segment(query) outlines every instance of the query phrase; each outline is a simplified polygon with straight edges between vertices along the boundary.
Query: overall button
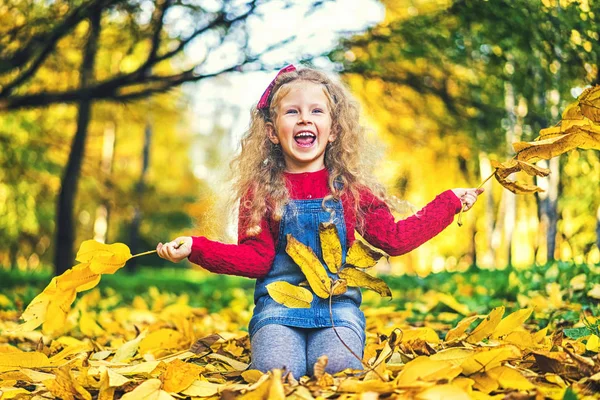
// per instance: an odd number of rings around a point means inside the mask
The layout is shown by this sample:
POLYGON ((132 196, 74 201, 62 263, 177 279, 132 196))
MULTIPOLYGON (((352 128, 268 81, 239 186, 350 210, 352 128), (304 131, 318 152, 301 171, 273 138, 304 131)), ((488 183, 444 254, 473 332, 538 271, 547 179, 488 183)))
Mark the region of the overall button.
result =
POLYGON ((312 199, 312 195, 308 194, 310 195, 307 195, 308 200, 309 199, 312 199))

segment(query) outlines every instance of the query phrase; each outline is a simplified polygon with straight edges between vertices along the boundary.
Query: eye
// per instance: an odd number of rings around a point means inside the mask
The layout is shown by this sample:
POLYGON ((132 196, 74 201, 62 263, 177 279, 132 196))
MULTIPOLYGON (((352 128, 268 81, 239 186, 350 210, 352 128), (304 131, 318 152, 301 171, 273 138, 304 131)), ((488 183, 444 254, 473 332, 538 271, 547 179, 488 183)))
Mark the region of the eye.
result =
POLYGON ((323 109, 319 108, 315 108, 313 111, 313 113, 324 113, 323 109))
POLYGON ((285 114, 296 114, 297 112, 297 110, 295 109, 289 109, 285 111, 285 114))

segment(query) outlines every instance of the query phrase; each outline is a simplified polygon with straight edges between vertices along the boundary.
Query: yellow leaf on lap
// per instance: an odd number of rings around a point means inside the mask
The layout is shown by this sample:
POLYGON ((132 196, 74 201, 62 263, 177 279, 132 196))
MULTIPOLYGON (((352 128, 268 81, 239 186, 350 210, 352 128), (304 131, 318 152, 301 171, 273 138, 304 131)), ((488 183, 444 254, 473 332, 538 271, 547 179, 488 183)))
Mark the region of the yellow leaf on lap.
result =
POLYGON ((308 290, 302 287, 296 286, 284 281, 275 282, 265 285, 270 296, 278 303, 290 308, 310 308, 313 297, 312 293, 308 290))

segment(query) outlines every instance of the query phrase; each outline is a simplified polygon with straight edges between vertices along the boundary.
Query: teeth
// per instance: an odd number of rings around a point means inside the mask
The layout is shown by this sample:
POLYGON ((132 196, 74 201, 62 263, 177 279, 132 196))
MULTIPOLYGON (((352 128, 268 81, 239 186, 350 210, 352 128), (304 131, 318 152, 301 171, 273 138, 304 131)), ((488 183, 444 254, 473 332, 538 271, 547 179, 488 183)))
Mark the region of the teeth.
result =
POLYGON ((302 132, 298 134, 294 137, 315 137, 315 135, 311 133, 307 132, 302 132))

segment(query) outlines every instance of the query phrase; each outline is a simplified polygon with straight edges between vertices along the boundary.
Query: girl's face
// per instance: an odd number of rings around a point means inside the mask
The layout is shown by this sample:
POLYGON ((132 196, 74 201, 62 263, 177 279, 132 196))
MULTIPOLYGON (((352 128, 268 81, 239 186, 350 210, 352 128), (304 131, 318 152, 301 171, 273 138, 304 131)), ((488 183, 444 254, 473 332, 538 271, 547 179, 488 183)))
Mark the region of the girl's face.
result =
POLYGON ((335 136, 331 131, 332 121, 329 102, 322 85, 310 82, 299 82, 292 85, 289 92, 282 98, 277 106, 277 117, 274 124, 267 124, 267 134, 272 142, 281 146, 287 171, 296 173, 303 172, 314 172, 324 168, 324 159, 327 143, 335 141, 335 136))

